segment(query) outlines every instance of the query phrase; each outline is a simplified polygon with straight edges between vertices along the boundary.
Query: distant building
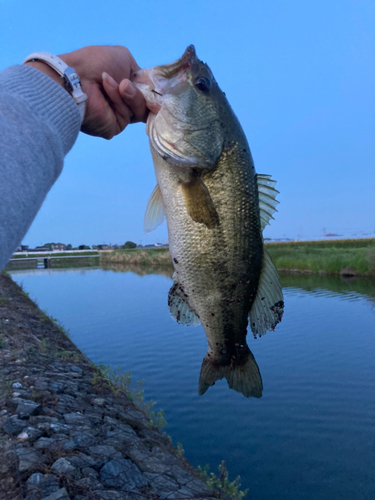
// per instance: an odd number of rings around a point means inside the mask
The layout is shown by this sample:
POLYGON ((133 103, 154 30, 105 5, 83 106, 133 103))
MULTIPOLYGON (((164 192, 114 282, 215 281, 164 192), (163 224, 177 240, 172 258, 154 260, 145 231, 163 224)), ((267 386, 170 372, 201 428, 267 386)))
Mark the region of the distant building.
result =
POLYGON ((53 243, 51 246, 51 250, 54 251, 65 251, 67 246, 65 244, 61 243, 53 243))
POLYGON ((51 250, 47 247, 42 246, 38 246, 33 249, 29 249, 29 252, 48 252, 51 250))

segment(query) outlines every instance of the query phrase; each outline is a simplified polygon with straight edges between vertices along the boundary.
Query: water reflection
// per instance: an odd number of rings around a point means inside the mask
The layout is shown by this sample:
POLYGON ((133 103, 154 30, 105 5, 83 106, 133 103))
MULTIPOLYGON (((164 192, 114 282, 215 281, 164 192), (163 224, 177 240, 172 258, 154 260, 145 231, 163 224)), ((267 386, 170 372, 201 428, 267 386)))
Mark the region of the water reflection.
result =
POLYGON ((61 274, 66 274, 74 272, 74 273, 85 274, 89 272, 94 272, 99 269, 102 269, 98 266, 94 267, 75 267, 48 268, 46 269, 42 268, 38 268, 14 269, 6 269, 6 271, 10 273, 12 277, 16 278, 17 282, 17 277, 28 276, 41 276, 61 274))
MULTIPOLYGON (((282 288, 291 292, 295 291, 299 293, 308 292, 313 295, 338 296, 342 299, 357 300, 365 298, 371 303, 375 301, 375 279, 370 277, 350 277, 310 274, 302 274, 279 273, 282 288)), ((102 263, 100 269, 122 273, 126 273, 130 272, 139 276, 154 275, 161 275, 172 279, 174 271, 172 265, 168 266, 144 266, 114 263, 102 263)), ((41 273, 64 272, 65 269, 38 270, 41 273)), ((85 268, 85 270, 97 269, 99 268, 85 268)))
POLYGON ((154 275, 160 275, 165 276, 172 279, 173 273, 174 272, 172 264, 169 266, 139 265, 133 264, 129 264, 113 263, 110 262, 106 263, 102 263, 100 267, 104 270, 122 273, 126 273, 130 272, 139 276, 154 275))
MULTIPOLYGON (((178 324, 189 326, 195 326, 202 325, 205 331, 208 343, 208 349, 201 366, 198 388, 198 393, 202 395, 219 380, 226 379, 229 387, 247 397, 261 397, 263 388, 261 375, 256 361, 247 344, 247 318, 250 304, 255 300, 251 298, 251 292, 256 295, 256 289, 252 290, 245 280, 237 277, 230 280, 213 268, 216 275, 216 280, 208 278, 204 273, 195 274, 193 282, 183 287, 176 279, 168 294, 168 305, 171 316, 178 324), (189 296, 185 291, 189 289, 189 296), (231 286, 227 286, 228 280, 231 286)), ((147 274, 161 274, 165 276, 172 277, 173 268, 115 264, 105 264, 102 269, 117 272, 130 272, 143 276, 147 274)), ((281 319, 282 314, 283 302, 280 302, 280 311, 273 312, 271 328, 281 319)), ((263 313, 262 322, 266 323, 267 319, 263 313)))
MULTIPOLYGON (((341 277, 311 275, 283 274, 280 276, 282 287, 289 297, 309 296, 326 297, 335 297, 347 301, 366 301, 371 307, 375 307, 375 280, 363 278, 345 279, 341 277)), ((210 386, 222 378, 226 378, 230 388, 234 388, 247 397, 261 397, 263 390, 262 376, 256 360, 246 342, 246 337, 233 342, 234 349, 239 348, 246 357, 246 363, 240 366, 238 371, 232 369, 230 362, 226 365, 214 365, 210 362, 208 354, 204 358, 200 371, 199 384, 199 393, 204 394, 210 386), (243 378, 247 381, 246 385, 242 382, 243 378)), ((120 273, 128 273, 139 276, 162 276, 172 280, 173 270, 171 266, 146 266, 115 264, 107 264, 102 266, 101 271, 120 273)), ((38 269, 27 271, 15 271, 11 273, 16 277, 27 274, 44 275, 78 272, 69 268, 67 269, 38 269)), ((80 274, 93 274, 101 268, 80 268, 80 274)), ((158 307, 166 309, 166 298, 163 298, 164 305, 158 307)), ((187 314, 180 303, 181 314, 187 314)), ((232 354, 229 349, 226 354, 229 359, 232 354)), ((196 324, 200 324, 197 319, 196 324)))
POLYGON ((165 269, 152 268, 152 274, 143 278, 140 271, 124 267, 121 272, 82 269, 27 271, 13 276, 48 313, 57 318, 70 330, 73 340, 93 362, 131 370, 134 381, 145 379, 145 397, 156 401, 165 412, 168 423, 167 432, 175 442, 183 443, 187 458, 195 465, 209 464, 213 471, 224 457, 233 476, 241 475, 243 488, 250 488, 251 500, 296 500, 371 499, 375 490, 374 424, 375 420, 374 319, 375 280, 358 278, 353 282, 345 282, 339 277, 302 275, 281 275, 287 309, 279 330, 255 341, 249 338, 248 343, 260 368, 264 386, 262 399, 248 399, 228 389, 225 381, 219 382, 200 399, 197 395, 197 380, 206 346, 205 336, 201 328, 185 328, 172 321, 166 305, 168 291, 172 284, 171 278, 164 275, 165 269))
POLYGON ((344 300, 356 301, 365 298, 370 304, 375 305, 375 281, 373 278, 359 277, 344 277, 323 275, 291 274, 280 274, 280 279, 282 287, 292 292, 301 293, 307 292, 310 294, 331 297, 339 297, 344 300))
MULTIPOLYGON (((225 332, 226 341, 223 345, 222 335, 214 335, 207 324, 204 325, 209 345, 209 349, 202 363, 199 379, 198 393, 202 396, 216 381, 226 378, 229 387, 241 393, 246 397, 252 397, 261 398, 263 390, 263 385, 260 370, 253 354, 248 347, 245 335, 238 335, 237 339, 234 331, 225 332), (213 362, 211 347, 212 343, 221 344, 222 362, 213 362), (242 359, 242 363, 233 363, 232 359, 242 359)), ((318 296, 338 296, 342 299, 354 301, 366 299, 375 307, 375 283, 374 279, 337 277, 314 275, 303 275, 283 274, 281 278, 282 287, 292 294, 308 293, 318 296)), ((183 290, 175 283, 170 290, 168 303, 172 318, 179 323, 187 325, 199 325, 202 321, 192 311, 186 301, 183 290)), ((172 268, 150 266, 146 268, 133 265, 110 264, 103 266, 103 269, 118 272, 131 272, 138 275, 155 274, 162 275, 172 278, 173 270, 172 268)), ((212 313, 213 305, 209 304, 211 326, 217 309, 212 313)), ((219 329, 223 324, 223 319, 219 312, 219 329)), ((198 295, 194 297, 195 302, 200 299, 198 295)))

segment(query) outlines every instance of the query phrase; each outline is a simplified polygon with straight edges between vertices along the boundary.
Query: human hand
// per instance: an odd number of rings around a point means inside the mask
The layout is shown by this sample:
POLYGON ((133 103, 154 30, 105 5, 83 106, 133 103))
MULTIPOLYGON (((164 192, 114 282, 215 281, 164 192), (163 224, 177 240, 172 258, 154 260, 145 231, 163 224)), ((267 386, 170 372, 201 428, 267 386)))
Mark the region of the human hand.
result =
MULTIPOLYGON (((80 78, 83 92, 87 95, 85 116, 81 128, 84 133, 109 139, 123 131, 128 124, 145 121, 148 113, 145 100, 142 94, 131 82, 132 74, 140 69, 129 50, 122 46, 90 46, 59 56, 66 64, 76 70, 80 78)), ((41 70, 63 85, 57 73, 52 69, 40 61, 26 63, 41 70)))

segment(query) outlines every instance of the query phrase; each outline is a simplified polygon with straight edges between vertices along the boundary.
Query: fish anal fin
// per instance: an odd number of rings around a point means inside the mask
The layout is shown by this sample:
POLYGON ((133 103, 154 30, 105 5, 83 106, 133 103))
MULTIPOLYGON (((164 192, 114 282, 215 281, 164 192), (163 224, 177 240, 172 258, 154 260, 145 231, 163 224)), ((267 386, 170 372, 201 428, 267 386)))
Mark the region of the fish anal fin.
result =
POLYGON ((144 218, 144 232, 148 233, 156 229, 164 220, 164 212, 162 194, 160 188, 157 184, 152 192, 148 201, 144 218))
POLYGON ((207 353, 202 363, 199 381, 199 387, 198 391, 199 395, 203 395, 207 391, 209 387, 215 384, 215 382, 224 378, 227 380, 229 388, 234 390, 242 394, 246 397, 252 397, 261 398, 263 387, 260 371, 255 359, 250 350, 249 351, 241 363, 235 363, 231 365, 226 364, 222 364, 218 361, 213 359, 212 356, 207 353))
POLYGON ((199 177, 197 177, 186 183, 182 184, 182 189, 188 213, 192 219, 196 222, 205 224, 208 229, 212 229, 219 224, 219 217, 213 203, 207 188, 203 182, 199 177))
POLYGON ((187 297, 183 289, 179 283, 175 282, 169 291, 168 298, 168 304, 171 316, 174 318, 176 322, 185 325, 191 326, 195 326, 200 324, 200 320, 197 314, 195 313, 187 302, 187 297))
POLYGON ((273 331, 282 318, 284 310, 284 304, 282 291, 277 270, 274 265, 269 254, 264 247, 263 254, 263 264, 256 297, 251 308, 249 315, 249 323, 254 336, 260 336, 264 334, 268 331, 273 331))

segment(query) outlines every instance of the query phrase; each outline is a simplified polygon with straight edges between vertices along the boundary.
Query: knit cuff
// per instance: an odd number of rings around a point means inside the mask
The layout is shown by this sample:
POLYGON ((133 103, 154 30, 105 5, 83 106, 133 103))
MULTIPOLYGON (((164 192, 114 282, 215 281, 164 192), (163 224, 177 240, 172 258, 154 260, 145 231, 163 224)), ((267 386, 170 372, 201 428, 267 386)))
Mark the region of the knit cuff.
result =
POLYGON ((3 92, 14 95, 21 99, 25 100, 25 105, 29 107, 34 113, 39 115, 45 124, 54 129, 61 138, 65 156, 69 151, 75 142, 81 126, 81 120, 79 111, 76 103, 67 91, 62 88, 59 84, 39 70, 27 65, 19 65, 9 67, 0 73, 0 84, 3 92))

